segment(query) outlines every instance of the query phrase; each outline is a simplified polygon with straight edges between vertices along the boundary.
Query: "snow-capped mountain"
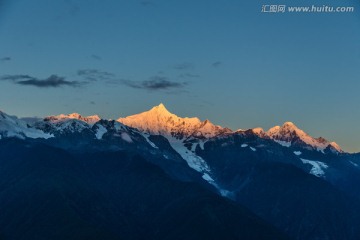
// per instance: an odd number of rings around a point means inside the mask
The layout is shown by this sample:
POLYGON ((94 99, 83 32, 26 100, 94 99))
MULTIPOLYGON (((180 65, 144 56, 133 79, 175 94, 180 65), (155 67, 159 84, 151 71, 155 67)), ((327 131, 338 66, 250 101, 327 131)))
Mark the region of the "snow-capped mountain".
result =
POLYGON ((186 117, 184 118, 179 117, 176 115, 169 112, 163 104, 159 105, 154 107, 150 110, 142 113, 130 116, 124 118, 120 118, 116 120, 124 124, 138 129, 144 132, 155 135, 164 135, 173 137, 179 139, 184 139, 192 136, 198 138, 202 138, 204 139, 214 137, 226 133, 231 133, 230 129, 217 126, 213 124, 208 120, 202 121, 198 118, 195 117, 191 118, 186 117))
POLYGON ((15 137, 23 139, 27 137, 30 138, 43 138, 47 139, 53 137, 53 135, 49 134, 37 129, 35 129, 29 126, 25 121, 21 120, 14 116, 10 116, 1 111, 0 112, 0 139, 6 137, 15 137))
MULTIPOLYGON (((288 231, 297 239, 327 239, 327 232, 313 238, 308 238, 309 234, 313 234, 313 228, 299 236, 297 231, 307 222, 312 226, 314 222, 321 222, 323 228, 328 227, 328 221, 330 217, 333 224, 328 229, 334 228, 339 220, 344 221, 348 219, 348 213, 357 213, 346 198, 336 198, 340 201, 329 202, 330 196, 350 195, 359 200, 360 192, 357 187, 360 183, 360 154, 344 153, 338 145, 323 138, 314 138, 290 122, 272 128, 267 131, 260 128, 233 131, 196 118, 183 118, 169 112, 164 105, 160 104, 145 112, 116 120, 106 120, 96 116, 84 117, 77 113, 46 117, 42 119, 30 118, 23 120, 0 112, 0 154, 7 156, 8 148, 14 151, 7 157, 12 160, 14 154, 23 149, 25 155, 33 145, 35 156, 31 159, 43 169, 44 159, 51 161, 47 151, 53 152, 51 156, 63 153, 77 157, 84 155, 84 162, 76 170, 76 175, 89 165, 100 163, 105 165, 105 169, 89 171, 99 185, 103 179, 97 179, 98 174, 127 177, 127 170, 124 175, 119 169, 126 165, 126 158, 143 158, 145 162, 153 164, 169 176, 183 183, 194 182, 247 207, 270 222, 275 222, 278 228, 288 230, 288 222, 296 226, 288 231), (294 208, 299 202, 303 203, 306 214, 299 219, 299 212, 294 208), (344 209, 337 213, 326 215, 340 207, 344 209), (46 153, 43 159, 36 159, 43 151, 46 153), (5 139, 9 137, 16 137, 24 140, 5 139), (347 212, 343 217, 339 218, 341 211, 347 212), (349 210, 343 208, 349 206, 349 210)), ((73 162, 68 159, 60 158, 53 163, 57 166, 49 170, 61 169, 63 159, 66 175, 73 162)), ((110 193, 117 187, 117 183, 111 180, 105 191, 110 193)), ((140 166, 136 173, 150 171, 148 165, 140 166)), ((24 161, 26 168, 30 166, 31 161, 24 161)), ((128 166, 137 169, 137 162, 128 166)), ((342 238, 340 234, 331 239, 342 238)), ((123 181, 127 188, 129 181, 123 181)), ((143 187, 143 179, 138 183, 143 187)), ((354 221, 350 217, 348 225, 354 221)), ((357 221, 354 228, 359 225, 357 221)))
MULTIPOLYGON (((337 143, 329 141, 321 137, 315 138, 300 129, 292 122, 287 122, 280 126, 276 126, 265 131, 261 128, 256 128, 248 130, 238 130, 234 132, 228 128, 215 125, 208 120, 202 121, 196 117, 189 118, 187 117, 183 118, 169 112, 163 104, 154 107, 148 111, 123 118, 119 118, 117 122, 129 127, 138 129, 147 138, 151 135, 161 135, 167 138, 174 148, 184 148, 178 152, 195 152, 197 147, 203 148, 204 143, 210 139, 231 134, 245 133, 249 131, 261 138, 270 139, 285 147, 298 147, 323 152, 327 149, 335 153, 344 152, 337 143)), ((65 134, 80 133, 84 131, 90 131, 95 124, 102 119, 97 115, 89 116, 83 116, 77 113, 67 114, 62 114, 54 116, 49 116, 34 123, 33 118, 31 122, 19 119, 2 113, 2 116, 6 116, 7 122, 2 123, 2 136, 21 136, 47 138, 53 135, 57 136, 65 134), (11 121, 13 130, 6 130, 11 121), (47 134, 41 135, 45 132, 47 134)), ((103 135, 105 130, 103 126, 97 125, 95 134, 98 139, 103 135)))
MULTIPOLYGON (((257 127, 259 128, 255 128, 251 129, 251 133, 252 132, 256 135, 262 138, 268 138, 268 136, 266 132, 265 132, 263 128, 257 127)), ((244 130, 239 130, 241 131, 237 131, 240 132, 244 132, 244 130)))
POLYGON ((55 116, 50 116, 45 118, 44 121, 47 121, 53 123, 57 123, 75 119, 80 121, 85 122, 90 125, 92 125, 101 120, 101 118, 97 115, 89 116, 85 117, 77 113, 73 113, 71 114, 67 114, 69 115, 62 114, 55 116))
MULTIPOLYGON (((226 187, 220 185, 216 179, 218 175, 206 158, 199 153, 208 151, 206 144, 222 148, 226 146, 240 144, 238 149, 249 150, 255 154, 262 149, 271 148, 270 142, 274 141, 279 144, 279 148, 296 148, 290 151, 302 164, 313 166, 309 173, 316 173, 316 176, 325 176, 326 164, 318 160, 322 156, 305 154, 310 158, 303 160, 303 150, 320 154, 329 152, 336 153, 342 153, 341 149, 335 142, 330 142, 323 138, 314 138, 309 135, 289 121, 280 126, 276 126, 266 131, 261 128, 234 131, 213 124, 208 120, 202 121, 198 118, 180 117, 168 111, 164 105, 160 104, 145 112, 122 118, 115 121, 102 119, 97 115, 85 117, 77 113, 59 115, 46 117, 30 126, 24 122, 16 124, 26 127, 27 132, 47 134, 35 136, 45 138, 49 136, 66 137, 71 136, 73 142, 69 145, 76 148, 80 142, 87 138, 94 140, 104 140, 116 149, 138 145, 145 149, 156 149, 157 153, 163 155, 163 143, 153 140, 152 136, 159 135, 165 138, 172 148, 186 162, 188 166, 201 174, 203 179, 217 188, 222 195, 228 195, 232 193, 226 187), (239 143, 237 136, 244 138, 239 143), (322 170, 316 172, 314 168, 322 170)), ((233 151, 239 151, 236 147, 233 151)), ((7 117, 10 119, 21 120, 7 117)), ((3 136, 9 136, 11 133, 3 136)))
MULTIPOLYGON (((119 118, 118 121, 126 125, 137 129, 147 134, 154 135, 161 135, 166 137, 173 149, 179 153, 183 159, 187 161, 188 165, 195 170, 202 173, 205 180, 217 187, 216 182, 211 178, 211 170, 204 160, 195 153, 196 146, 202 146, 206 140, 223 134, 229 134, 233 132, 229 129, 214 125, 208 120, 202 121, 198 118, 183 118, 169 112, 163 104, 161 104, 145 112, 123 118, 119 118)), ((226 190, 219 189, 225 194, 226 194, 226 190)))
POLYGON ((266 133, 266 135, 278 143, 284 146, 289 147, 293 145, 298 146, 302 146, 319 151, 323 151, 327 148, 333 151, 338 152, 342 152, 342 150, 338 144, 334 142, 330 142, 322 137, 314 138, 309 135, 302 130, 297 127, 294 123, 290 122, 286 122, 281 126, 276 126, 270 129, 266 133))
POLYGON ((97 115, 85 117, 77 113, 73 113, 68 115, 62 114, 55 116, 50 116, 46 117, 42 120, 34 123, 34 127, 36 128, 52 134, 57 135, 72 133, 78 132, 79 133, 87 129, 89 129, 97 122, 102 119, 97 115))

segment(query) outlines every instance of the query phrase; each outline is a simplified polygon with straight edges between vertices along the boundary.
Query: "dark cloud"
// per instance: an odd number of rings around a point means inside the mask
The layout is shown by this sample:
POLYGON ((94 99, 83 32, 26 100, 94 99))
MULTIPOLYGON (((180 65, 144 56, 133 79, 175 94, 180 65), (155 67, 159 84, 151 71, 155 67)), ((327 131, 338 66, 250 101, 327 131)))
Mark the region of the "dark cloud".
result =
POLYGON ((174 69, 181 70, 189 70, 194 69, 194 65, 191 63, 183 62, 185 63, 181 63, 173 66, 174 69))
POLYGON ((169 90, 180 89, 186 86, 188 84, 185 82, 174 82, 169 80, 165 77, 159 76, 155 76, 153 77, 152 77, 148 80, 139 82, 127 80, 122 80, 122 83, 130 87, 138 89, 143 89, 155 91, 158 90, 169 90))
POLYGON ((5 76, 1 76, 0 79, 3 80, 15 81, 22 80, 30 80, 34 78, 28 75, 3 75, 5 76))
POLYGON ((77 87, 81 85, 82 85, 82 83, 77 81, 68 81, 63 77, 58 76, 56 75, 52 75, 49 77, 45 79, 40 79, 27 75, 7 75, 0 77, 1 80, 5 80, 12 81, 16 84, 22 85, 25 86, 32 86, 42 88, 55 88, 65 86, 77 87))
POLYGON ((11 57, 2 57, 4 58, 0 58, 0 61, 4 62, 7 61, 11 61, 12 60, 11 57))
POLYGON ((91 58, 95 60, 101 61, 102 59, 100 56, 93 54, 92 53, 91 58))
POLYGON ((212 64, 213 67, 218 67, 222 65, 222 62, 220 61, 217 61, 213 63, 212 64))
POLYGON ((101 71, 96 69, 81 69, 83 70, 78 70, 77 75, 85 78, 85 80, 90 81, 107 80, 114 80, 112 79, 116 76, 113 74, 105 71, 101 71))
POLYGON ((152 80, 144 81, 142 84, 143 87, 147 89, 153 90, 172 89, 176 88, 180 88, 184 87, 185 84, 184 83, 172 82, 165 79, 154 79, 152 80))
POLYGON ((42 80, 34 78, 26 80, 17 81, 16 83, 20 85, 25 85, 37 87, 42 88, 50 88, 50 87, 54 88, 58 87, 65 86, 77 87, 81 85, 81 83, 77 81, 66 81, 64 77, 60 77, 56 75, 52 75, 46 79, 42 80))

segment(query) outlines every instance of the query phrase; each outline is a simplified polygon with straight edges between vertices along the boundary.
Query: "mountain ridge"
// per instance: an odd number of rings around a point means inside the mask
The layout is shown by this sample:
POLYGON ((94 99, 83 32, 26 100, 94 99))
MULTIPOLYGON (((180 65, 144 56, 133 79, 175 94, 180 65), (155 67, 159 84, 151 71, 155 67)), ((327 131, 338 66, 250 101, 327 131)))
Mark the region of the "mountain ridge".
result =
MULTIPOLYGON (((172 139, 180 140, 193 139, 200 139, 204 140, 219 136, 244 132, 249 130, 261 138, 268 138, 285 147, 289 147, 292 145, 305 147, 314 149, 321 152, 328 148, 335 153, 341 153, 345 152, 341 148, 336 142, 327 140, 321 137, 315 138, 299 128, 292 122, 286 122, 281 126, 275 126, 266 131, 262 128, 253 128, 245 130, 238 130, 234 131, 229 128, 216 125, 207 119, 203 121, 196 117, 180 117, 170 112, 163 103, 153 107, 147 111, 125 117, 121 117, 115 120, 127 126, 135 128, 147 134, 168 136, 172 139)), ((67 131, 80 131, 88 127, 91 127, 101 120, 102 118, 97 115, 87 116, 83 116, 77 113, 54 115, 45 117, 41 120, 34 123, 29 126, 40 130, 46 128, 52 128, 54 132, 58 129, 62 130, 71 129, 67 131)), ((29 125, 20 119, 16 119, 24 125, 29 125)))

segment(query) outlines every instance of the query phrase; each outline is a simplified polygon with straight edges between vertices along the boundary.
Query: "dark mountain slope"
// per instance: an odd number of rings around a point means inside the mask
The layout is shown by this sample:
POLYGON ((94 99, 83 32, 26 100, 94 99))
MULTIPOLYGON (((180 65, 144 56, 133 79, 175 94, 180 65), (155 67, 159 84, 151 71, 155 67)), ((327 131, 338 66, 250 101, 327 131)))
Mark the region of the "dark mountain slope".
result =
MULTIPOLYGON (((231 138, 224 138, 207 142, 204 146, 204 150, 197 148, 197 153, 208 163, 212 170, 212 176, 222 188, 229 191, 229 196, 242 205, 246 206, 257 214, 292 236, 297 239, 360 239, 360 231, 357 227, 360 223, 360 206, 359 201, 330 183, 323 177, 318 177, 308 174, 307 166, 289 149, 269 143, 265 140, 255 137, 236 136, 231 138)), ((333 170, 329 167, 326 174, 333 170)))
POLYGON ((73 155, 63 150, 41 144, 27 142, 14 139, 0 141, 0 231, 0 235, 5 239, 220 239, 287 239, 281 233, 250 212, 196 184, 177 181, 169 177, 158 167, 132 152, 112 152, 92 154, 81 154, 73 155))

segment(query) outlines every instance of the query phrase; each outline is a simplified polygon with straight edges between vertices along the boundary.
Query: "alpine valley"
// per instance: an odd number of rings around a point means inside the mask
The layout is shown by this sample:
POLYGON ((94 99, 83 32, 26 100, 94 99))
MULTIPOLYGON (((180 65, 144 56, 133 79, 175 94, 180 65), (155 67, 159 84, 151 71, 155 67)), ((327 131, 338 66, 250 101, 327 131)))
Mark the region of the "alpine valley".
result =
POLYGON ((319 240, 360 239, 360 155, 343 151, 339 145, 323 138, 314 138, 289 121, 266 131, 260 128, 234 131, 197 118, 183 118, 169 112, 164 105, 160 104, 145 112, 115 120, 101 119, 98 115, 86 117, 76 113, 65 115, 51 116, 39 119, 27 118, 20 119, 0 111, 0 239, 190 239, 300 239, 319 240))

